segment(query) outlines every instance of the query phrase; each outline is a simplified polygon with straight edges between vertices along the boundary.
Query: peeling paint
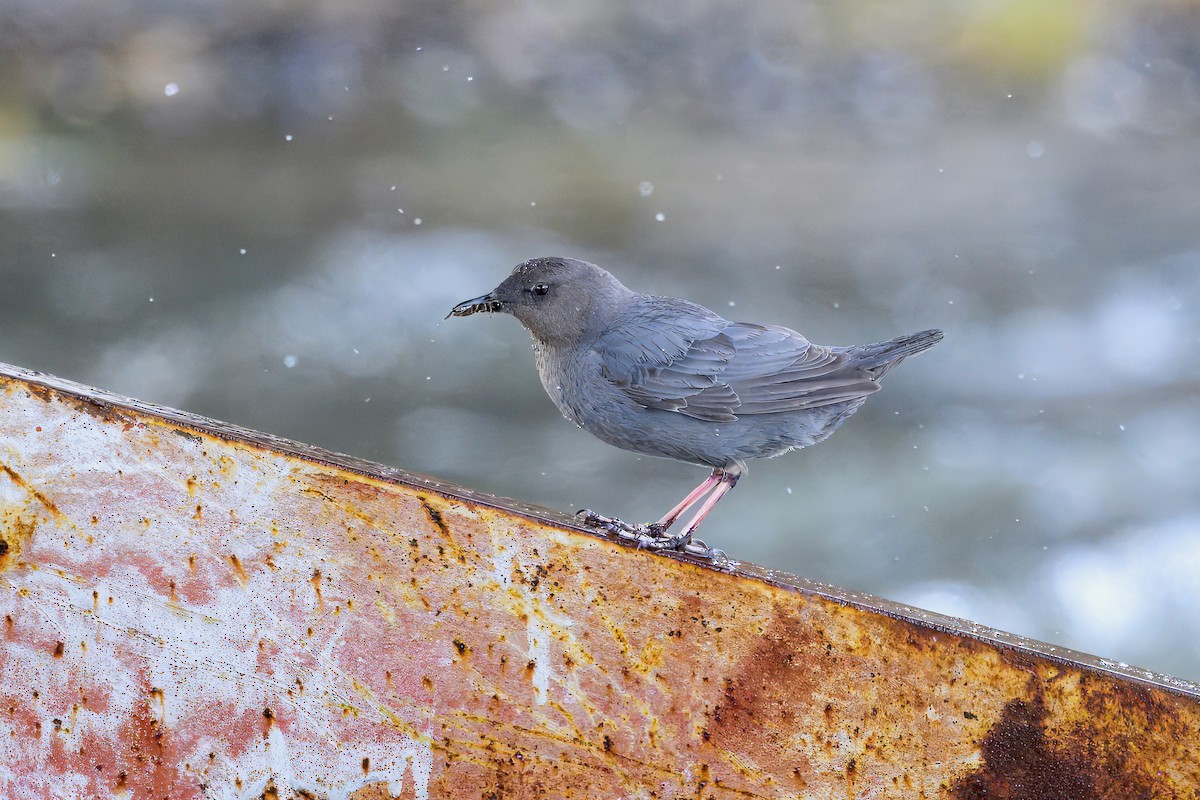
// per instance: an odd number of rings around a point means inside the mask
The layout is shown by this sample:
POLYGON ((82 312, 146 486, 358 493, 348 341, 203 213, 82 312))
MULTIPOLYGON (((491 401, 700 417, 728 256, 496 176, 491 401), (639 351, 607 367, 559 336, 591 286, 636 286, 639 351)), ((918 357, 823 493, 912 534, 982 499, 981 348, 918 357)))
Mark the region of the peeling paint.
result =
POLYGON ((1002 634, 748 567, 718 567, 626 548, 548 517, 427 479, 2 367, 0 374, 0 688, 0 797, 254 798, 693 797, 715 800, 755 797, 1151 797, 1195 800, 1200 786, 1200 693, 1183 681, 1138 680, 1073 654, 1052 656, 1002 634))

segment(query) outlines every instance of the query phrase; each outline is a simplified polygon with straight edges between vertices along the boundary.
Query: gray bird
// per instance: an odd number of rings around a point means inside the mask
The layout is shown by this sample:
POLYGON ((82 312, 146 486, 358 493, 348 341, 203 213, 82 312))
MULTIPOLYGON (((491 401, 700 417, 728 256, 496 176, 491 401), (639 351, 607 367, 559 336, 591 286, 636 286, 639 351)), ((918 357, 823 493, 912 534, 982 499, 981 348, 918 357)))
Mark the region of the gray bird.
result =
POLYGON ((447 317, 500 311, 515 316, 531 335, 539 374, 546 392, 565 417, 607 443, 631 451, 711 467, 712 475, 654 524, 633 526, 585 511, 588 521, 620 533, 635 533, 645 546, 684 549, 703 519, 746 471, 747 459, 772 457, 823 441, 879 389, 882 376, 904 358, 927 349, 943 338, 942 331, 929 330, 880 343, 847 347, 821 347, 786 327, 729 321, 708 309, 683 299, 637 293, 594 264, 570 258, 546 257, 521 263, 494 291, 455 306, 447 317), (671 537, 667 531, 696 503, 700 507, 683 529, 671 537))

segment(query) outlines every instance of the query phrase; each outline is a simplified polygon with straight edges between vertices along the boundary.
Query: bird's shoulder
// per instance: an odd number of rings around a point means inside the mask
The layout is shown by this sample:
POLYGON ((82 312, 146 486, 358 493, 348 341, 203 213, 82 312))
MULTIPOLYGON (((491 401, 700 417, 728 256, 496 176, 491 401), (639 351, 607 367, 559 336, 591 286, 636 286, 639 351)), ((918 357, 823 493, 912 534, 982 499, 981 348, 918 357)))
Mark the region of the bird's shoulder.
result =
POLYGON ((722 333, 731 323, 705 307, 680 298, 646 295, 639 295, 615 313, 590 344, 615 368, 619 365, 627 365, 636 371, 668 365, 686 357, 693 350, 712 350, 717 356, 732 356, 734 346, 722 333))

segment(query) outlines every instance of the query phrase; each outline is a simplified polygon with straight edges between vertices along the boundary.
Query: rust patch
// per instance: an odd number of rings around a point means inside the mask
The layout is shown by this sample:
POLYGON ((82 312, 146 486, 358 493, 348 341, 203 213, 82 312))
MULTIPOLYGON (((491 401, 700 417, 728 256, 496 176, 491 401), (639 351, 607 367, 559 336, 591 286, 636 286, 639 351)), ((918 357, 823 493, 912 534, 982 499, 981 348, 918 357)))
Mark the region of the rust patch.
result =
MULTIPOLYGON (((990 731, 979 747, 985 763, 977 772, 959 779, 952 787, 950 797, 960 800, 980 800, 994 798, 998 800, 1076 800, 1099 797, 1096 793, 1095 770, 1086 755, 1061 751, 1052 746, 1045 729, 1047 711, 1041 696, 1030 701, 1019 699, 1011 701, 1005 706, 1000 720, 990 731)), ((1147 795, 1122 793, 1119 797, 1131 800, 1147 795)))
POLYGON ((444 538, 453 540, 453 535, 449 527, 445 521, 440 511, 433 507, 428 498, 422 495, 418 495, 418 499, 427 516, 444 538))
POLYGON ((236 554, 230 554, 228 558, 236 576, 239 582, 244 586, 248 581, 250 577, 236 554))
POLYGON ((193 431, 181 428, 172 428, 171 433, 187 440, 198 443, 203 443, 204 439, 201 435, 193 431))
POLYGON ((136 421, 126 411, 99 397, 93 396, 82 396, 63 393, 49 386, 25 381, 23 387, 28 395, 48 403, 59 402, 65 403, 103 422, 114 422, 123 425, 127 431, 136 421))
POLYGON ((178 770, 182 763, 169 745, 168 731, 155 716, 152 705, 155 701, 153 697, 147 696, 135 704, 131 714, 112 740, 116 764, 115 789, 129 790, 134 797, 166 797, 183 796, 179 782, 181 777, 178 770))
POLYGON ((18 509, 7 507, 0 511, 0 573, 8 571, 20 562, 20 557, 24 544, 32 539, 37 527, 36 519, 31 519, 24 513, 25 509, 18 509))
POLYGON ((121 425, 126 431, 137 424, 137 420, 119 407, 99 397, 64 397, 68 400, 72 401, 77 409, 105 423, 115 423, 121 425))
MULTIPOLYGON (((357 790, 349 795, 350 800, 408 800, 417 796, 411 786, 412 782, 410 776, 412 772, 406 772, 405 776, 404 789, 400 796, 393 796, 389 790, 386 782, 371 783, 357 790)), ((310 800, 306 796, 303 800, 310 800)), ((527 795, 519 795, 523 798, 527 795)))
POLYGON ((787 770, 779 770, 778 775, 782 783, 796 789, 804 787, 803 775, 808 774, 811 768, 807 758, 794 747, 789 734, 798 728, 798 722, 811 713, 814 689, 814 678, 822 669, 811 629, 793 618, 779 617, 770 631, 759 639, 754 649, 742 662, 737 673, 725 678, 721 700, 714 708, 701 732, 702 741, 721 749, 728 742, 736 741, 754 759, 763 763, 779 759, 779 753, 794 753, 787 770))
POLYGON ((1146 800, 1159 797, 1181 797, 1164 791, 1161 770, 1143 757, 1148 731, 1158 730, 1176 742, 1197 742, 1200 731, 1179 717, 1176 706, 1166 702, 1164 696, 1139 685, 1117 683, 1101 676, 1079 674, 1063 676, 1046 684, 1030 678, 1032 698, 1012 700, 1004 708, 1000 719, 979 744, 984 766, 955 783, 951 797, 963 799, 998 798, 1005 800, 1073 800, 1078 797, 1100 800, 1146 800))
POLYGON ((26 482, 19 474, 6 464, 0 464, 0 471, 7 475, 14 484, 26 492, 33 498, 54 518, 56 523, 69 525, 69 522, 53 501, 35 487, 26 482))
POLYGON ((318 569, 313 572, 310 581, 315 591, 317 603, 317 611, 324 611, 324 603, 321 586, 322 576, 322 572, 318 569))

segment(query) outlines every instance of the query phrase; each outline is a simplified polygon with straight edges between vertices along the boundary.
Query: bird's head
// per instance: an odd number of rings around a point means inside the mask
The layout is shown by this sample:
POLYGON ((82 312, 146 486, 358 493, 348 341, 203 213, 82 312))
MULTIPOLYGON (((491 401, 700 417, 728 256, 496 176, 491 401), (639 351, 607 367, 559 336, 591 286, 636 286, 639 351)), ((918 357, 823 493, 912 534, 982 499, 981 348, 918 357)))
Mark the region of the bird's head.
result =
POLYGON ((515 316, 535 339, 543 343, 560 346, 576 342, 620 307, 621 300, 631 293, 610 274, 596 265, 576 259, 557 257, 545 257, 530 260, 518 265, 506 280, 489 293, 456 305, 447 316, 467 316, 480 312, 504 312, 515 316))

